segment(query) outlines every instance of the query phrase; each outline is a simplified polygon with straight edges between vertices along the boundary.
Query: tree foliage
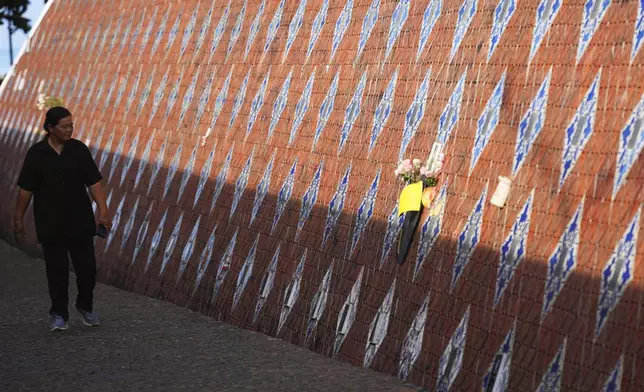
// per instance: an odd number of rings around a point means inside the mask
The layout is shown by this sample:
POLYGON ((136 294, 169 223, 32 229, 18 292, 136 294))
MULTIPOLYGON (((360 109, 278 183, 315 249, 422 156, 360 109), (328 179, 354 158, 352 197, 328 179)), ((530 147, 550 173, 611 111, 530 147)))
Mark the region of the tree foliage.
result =
POLYGON ((12 33, 21 30, 26 33, 31 29, 30 20, 24 17, 24 14, 30 4, 30 0, 0 0, 0 25, 9 24, 10 32, 12 33))

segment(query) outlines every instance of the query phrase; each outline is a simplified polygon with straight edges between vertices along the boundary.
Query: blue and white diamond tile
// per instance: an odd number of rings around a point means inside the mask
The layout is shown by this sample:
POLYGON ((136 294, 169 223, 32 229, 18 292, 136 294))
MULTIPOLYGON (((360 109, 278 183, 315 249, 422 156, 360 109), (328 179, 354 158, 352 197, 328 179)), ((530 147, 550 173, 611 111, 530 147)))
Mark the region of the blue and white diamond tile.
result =
POLYGON ((562 344, 552 360, 546 372, 543 376, 540 384, 536 391, 537 392, 559 392, 561 389, 561 381, 563 373, 563 368, 565 361, 565 354, 567 342, 567 338, 565 338, 562 344))
POLYGON ((579 106, 572 121, 565 131, 564 140, 564 148, 562 156, 562 164, 559 182, 559 188, 560 190, 568 176, 571 172, 589 139, 591 138, 594 128, 601 77, 601 68, 579 106))
POLYGON ((613 198, 615 197, 625 182, 631 169, 641 154, 644 148, 644 94, 634 110, 625 126, 620 133, 618 150, 613 189, 613 198))
POLYGON ((162 200, 164 200, 171 186, 177 171, 178 171, 183 146, 183 142, 181 142, 178 147, 172 160, 168 168, 166 177, 166 181, 162 197, 162 200))
POLYGON ((183 69, 180 74, 171 91, 167 101, 166 110, 164 114, 164 119, 168 120, 167 119, 172 111, 177 100, 178 99, 179 91, 183 77, 183 69))
POLYGON ((491 96, 486 104, 483 112, 477 122, 477 128, 472 152, 470 168, 470 174, 472 172, 495 131, 499 122, 501 106, 503 101, 503 96, 506 78, 506 71, 504 71, 491 96))
POLYGON ((210 57, 211 59, 216 50, 225 32, 232 1, 233 0, 229 0, 229 1, 214 31, 210 49, 210 57))
POLYGON ((205 113, 206 107, 209 101, 213 83, 215 74, 211 73, 208 77, 205 87, 203 87, 201 96, 200 97, 194 122, 196 126, 198 126, 203 115, 205 113))
POLYGON ((300 98, 295 108, 295 113, 288 144, 290 146, 294 140, 297 134, 297 132, 303 120, 304 116, 308 110, 310 105, 310 100, 313 86, 315 78, 315 68, 309 78, 307 82, 300 98))
MULTIPOLYGON (((118 226, 120 222, 121 217, 123 210, 124 203, 126 199, 126 194, 124 194, 120 201, 112 220, 112 225, 111 229, 113 233, 117 232, 119 228, 118 226)), ((104 248, 104 252, 108 252, 107 251, 112 241, 115 237, 115 235, 107 236, 106 243, 104 248)))
POLYGON ((334 358, 338 353, 355 320, 357 312, 358 304, 364 272, 364 265, 360 270, 360 272, 338 315, 333 350, 333 354, 334 358))
MULTIPOLYGON (((147 194, 148 196, 156 178, 163 164, 165 154, 165 150, 167 145, 168 137, 169 134, 167 134, 161 146, 156 158, 152 169, 152 173, 150 174, 147 194)), ((143 169, 140 166, 140 170, 145 170, 143 169)), ((140 164, 143 166, 143 163, 140 164)))
POLYGON ((517 216, 510 232, 501 246, 500 253, 499 267, 496 280, 496 288, 494 298, 494 307, 496 307, 513 277, 519 265, 525 257, 527 246, 527 239, 529 231, 531 214, 534 196, 534 190, 533 190, 517 216))
POLYGON ((110 181, 119 165, 120 160, 121 156, 122 158, 125 141, 127 137, 128 129, 127 125, 122 135, 116 150, 112 157, 112 162, 110 170, 108 177, 108 181, 110 181))
POLYGON ((213 290, 210 302, 214 303, 222 286, 225 279, 227 275, 230 270, 233 260, 233 254, 239 230, 240 229, 236 229, 235 233, 231 239, 225 252, 221 259, 218 267, 213 290))
POLYGON ((607 379, 602 389, 602 392, 617 392, 621 391, 622 378, 623 374, 623 365, 624 359, 623 354, 617 362, 614 368, 607 379))
POLYGON ((195 165, 198 151, 198 144, 193 149, 190 156, 188 161, 184 169, 177 197, 177 202, 178 204, 186 188, 187 184, 193 173, 193 169, 195 165))
POLYGON ((451 285, 452 291, 456 286, 457 282, 462 275, 466 267, 469 263, 479 241, 481 236, 481 230, 483 219, 485 202, 487 197, 488 185, 486 184, 474 208, 470 214, 466 223, 457 239, 457 247, 453 270, 451 285))
POLYGON ((447 198, 447 192, 448 184, 446 181, 441 188, 438 195, 432 205, 430 211, 429 215, 421 227, 420 239, 419 239, 417 255, 414 267, 413 281, 415 280, 419 273, 426 259, 437 240, 441 232, 445 209, 447 198))
POLYGON ((245 0, 240 11, 238 15, 235 23, 231 31, 229 42, 227 49, 226 56, 226 60, 228 59, 233 49, 235 44, 240 36, 247 7, 247 0, 245 0))
POLYGON ((292 66, 288 74, 273 105, 273 109, 269 126, 268 135, 266 141, 267 145, 268 144, 274 132, 283 112, 287 105, 288 101, 288 96, 290 88, 292 78, 293 70, 292 66))
POLYGON ((439 119, 437 142, 445 145, 449 139, 460 117, 460 110, 461 108, 465 82, 467 75, 467 68, 461 76, 449 98, 448 102, 440 116, 439 119))
POLYGON ((137 172, 134 183, 133 189, 136 190, 139 184, 143 174, 149 163, 149 158, 151 151, 152 145, 156 132, 154 129, 147 143, 142 156, 140 160, 139 160, 137 172))
POLYGON ((234 294, 232 306, 232 310, 235 309, 250 279, 252 275, 253 271, 260 234, 258 233, 256 238, 238 274, 236 286, 234 294))
POLYGON ((329 63, 331 63, 347 30, 352 18, 352 13, 354 4, 353 0, 347 0, 347 1, 335 24, 333 37, 332 44, 332 49, 331 54, 329 59, 329 63))
MULTIPOLYGON (((213 111, 212 119, 210 125, 211 132, 215 127, 218 118, 222 110, 225 103, 227 97, 231 79, 233 70, 233 66, 231 69, 222 86, 215 100, 213 111)), ((244 79, 247 85, 248 81, 249 73, 246 79, 244 79)), ((240 110, 237 108, 237 112, 240 110)), ((243 99, 241 101, 243 104, 243 99)))
POLYGON ((152 124, 152 120, 159 109, 159 106, 165 95, 165 88, 168 83, 168 76, 170 71, 169 70, 165 72, 157 90, 154 94, 154 99, 152 102, 152 109, 150 112, 150 118, 148 121, 148 125, 152 124))
POLYGON ((263 56, 265 56, 275 38, 281 24, 281 20, 282 18, 285 5, 285 0, 281 0, 269 25, 267 30, 265 42, 263 50, 263 56))
POLYGON ((361 204, 356 212, 356 215, 349 257, 353 254, 356 247, 372 216, 373 216, 381 172, 382 168, 379 168, 361 204))
POLYGON ((131 265, 133 265, 138 255, 144 247, 143 246, 146 238, 150 223, 151 217, 152 212, 154 207, 154 201, 152 201, 149 206, 144 218, 142 222, 137 225, 139 225, 139 229, 137 233, 137 236, 131 262, 131 265))
POLYGON ((341 152, 348 139, 361 110, 361 105, 367 80, 367 72, 366 69, 363 73, 350 102, 345 110, 345 112, 338 150, 338 154, 341 152))
POLYGON ((446 392, 450 390, 461 369, 462 365, 466 343, 467 331, 471 307, 469 305, 462 319, 451 338, 445 350, 439 360, 438 379, 436 391, 442 392, 446 392))
POLYGON ((339 69, 336 73, 327 93, 320 107, 317 124, 316 125, 315 133, 312 144, 312 150, 314 150, 319 139, 333 111, 339 80, 339 69))
POLYGON ((229 215, 229 222, 231 221, 234 214, 248 183, 249 178, 255 150, 255 147, 253 147, 241 172, 239 175, 235 184, 235 191, 232 202, 229 215))
POLYGON ((277 248, 265 273, 262 279, 260 287, 260 291, 254 313, 253 323, 254 325, 257 321, 260 313, 273 287, 277 269, 277 265, 279 258, 281 244, 278 244, 277 248))
POLYGON ((217 142, 216 140, 209 154, 205 164, 202 168, 200 174, 199 178, 199 182, 196 189, 194 198, 193 203, 193 208, 195 207, 201 195, 210 176, 212 166, 217 146, 217 142))
POLYGON ((584 52, 588 47, 594 35, 602 21, 606 13, 612 2, 612 0, 587 0, 584 5, 584 9, 581 28, 576 60, 579 62, 583 56, 584 52))
MULTIPOLYGON (((113 103, 113 108, 118 108, 123 98, 128 83, 130 72, 128 72, 130 71, 126 72, 122 79, 118 89, 114 104, 113 103)), ((80 101, 81 96, 79 94, 79 103, 80 101)))
POLYGON ((98 166, 100 171, 102 171, 104 166, 111 151, 114 137, 115 133, 110 133, 110 135, 103 149, 103 151, 98 166))
POLYGON ((119 256, 121 255, 125 248, 127 244, 129 238, 134 227, 137 212, 140 199, 140 195, 138 195, 136 199, 133 207, 130 212, 130 216, 127 221, 124 227, 121 239, 121 243, 119 252, 119 256))
POLYGON ((307 0, 300 0, 298 7, 294 16, 289 25, 287 38, 286 45, 282 59, 282 64, 285 61, 296 38, 299 31, 302 26, 305 12, 307 4, 307 0))
MULTIPOLYGON (((104 77, 102 79, 98 89, 94 98, 94 102, 99 102, 102 96, 106 81, 107 77, 107 75, 104 75, 104 77)), ((86 97, 86 101, 89 101, 90 97, 88 97, 90 96, 86 97)), ((59 94, 60 97, 64 96, 65 95, 59 94)))
POLYGON ((167 217, 168 211, 167 207, 160 221, 157 226, 157 228, 151 240, 149 247, 148 256, 145 267, 144 272, 146 274, 152 261, 156 254, 159 247, 160 246, 164 228, 167 217))
POLYGON ((276 149, 272 155, 266 167, 259 183, 257 186, 250 219, 249 226, 253 223, 264 199, 270 187, 270 182, 276 154, 276 149))
POLYGON ((214 247, 214 243, 216 238, 216 232, 217 226, 215 225, 203 250, 200 256, 200 260, 196 270, 195 281, 193 289, 191 296, 194 297, 195 294, 200 285, 207 270, 211 260, 214 247))
POLYGON ((490 42, 487 59, 489 61, 492 56, 516 9, 516 0, 500 0, 494 12, 493 24, 490 38, 490 42))
POLYGON ((397 67, 384 93, 382 98, 377 107, 374 114, 373 122, 368 154, 370 154, 377 141, 378 138, 384 128, 391 113, 392 108, 395 95, 395 91, 399 69, 397 67))
POLYGON ((529 58, 529 62, 531 63, 554 20, 561 8, 563 0, 541 0, 536 10, 535 23, 531 45, 529 58))
POLYGON ((133 46, 137 43, 137 40, 143 26, 143 24, 146 19, 147 8, 146 10, 144 7, 143 13, 142 11, 141 16, 137 25, 131 36, 130 42, 128 46, 128 53, 132 53, 133 46))
POLYGON ((309 217, 317 200, 321 180, 321 176, 324 165, 324 161, 321 161, 308 188, 302 197, 301 208, 298 221, 295 239, 297 241, 305 224, 309 217))
MULTIPOLYGON (((247 139, 251 132, 254 124, 261 109, 264 103, 266 91, 270 77, 270 67, 260 85, 256 94, 251 103, 250 111, 248 121, 245 138, 247 139)), ((244 83, 247 83, 247 79, 245 79, 244 83)), ((237 101, 234 103, 237 104, 237 101)), ((238 104, 241 105, 241 103, 238 104)))
POLYGON ((464 0, 458 11, 457 23, 456 23, 452 47, 450 53, 450 62, 451 62, 459 48, 467 32, 476 13, 478 0, 464 0))
POLYGON ((142 110, 146 104, 149 97, 151 91, 156 70, 156 67, 153 67, 152 73, 150 74, 142 92, 139 101, 137 108, 137 118, 141 115, 142 110))
POLYGON ((305 249, 298 265, 287 288, 286 288, 284 296, 284 301, 281 309, 277 332, 276 331, 276 336, 280 334, 280 332, 287 320, 299 296, 300 292, 302 277, 305 264, 307 257, 308 249, 305 249))
POLYGON ((131 36, 130 32, 134 21, 134 15, 132 15, 129 23, 125 30, 124 30, 119 48, 119 50, 118 55, 122 54, 121 53, 131 36))
MULTIPOLYGON (((118 19, 116 29, 114 30, 110 44, 109 52, 112 53, 120 32, 122 25, 123 18, 123 14, 121 14, 118 19)), ((70 29, 70 32, 74 31, 70 29)))
POLYGON ((198 67, 188 88, 184 95, 181 109, 179 119, 179 123, 182 123, 188 110, 191 106, 198 79, 200 74, 200 68, 198 67))
POLYGON ((217 200, 221 193, 226 182, 227 177, 230 166, 235 145, 233 142, 218 174, 215 181, 215 187, 213 191, 212 199, 210 209, 212 213, 217 200))
POLYGON ((384 59, 382 62, 382 68, 389 57, 393 49, 393 47, 398 38, 409 15, 411 0, 401 0, 397 2, 396 7, 393 12, 391 18, 384 59))
POLYGON ((429 89, 430 78, 432 73, 432 67, 430 66, 425 75, 423 80, 416 93, 413 101, 405 116, 405 122, 399 155, 399 160, 402 160, 408 146, 418 129, 421 121, 424 116, 429 89))
POLYGON ((442 0, 429 0, 428 4, 423 14, 423 18, 422 22, 417 53, 416 60, 417 62, 424 50, 432 31, 436 24, 441 14, 442 8, 442 0))
POLYGON ((509 332, 504 339, 503 343, 497 352, 492 363, 488 369, 483 379, 482 386, 482 391, 505 392, 508 388, 508 384, 510 375, 512 355, 516 329, 516 320, 514 326, 509 332))
POLYGON ((199 7, 197 7, 192 14, 191 18, 188 24, 184 30, 184 32, 180 50, 179 58, 181 58, 185 52, 189 43, 195 28, 197 22, 197 18, 199 11, 199 7))
POLYGON ((318 324, 324 313, 327 301, 332 276, 334 263, 331 262, 317 291, 311 303, 309 314, 309 319, 307 325, 305 340, 308 343, 313 334, 316 329, 318 324))
POLYGON ((247 41, 245 46, 244 57, 244 61, 246 61, 248 55, 261 26, 261 23, 265 9, 266 4, 266 0, 262 0, 258 8, 255 12, 255 16, 249 30, 247 41))
POLYGON ((289 171, 289 173, 284 182, 278 193, 277 204, 276 203, 275 214, 272 222, 271 233, 272 235, 281 217, 292 194, 293 188, 294 186, 296 170, 297 170, 298 158, 296 158, 289 171))
POLYGON ((158 10, 158 7, 155 7, 154 11, 146 29, 144 35, 143 33, 142 41, 140 47, 139 53, 139 57, 142 55, 144 50, 152 35, 152 32, 154 28, 157 14, 158 10))
POLYGON ((173 231, 171 233, 170 237, 167 241, 160 269, 159 276, 161 276, 165 270, 166 266, 172 255, 176 246, 181 229, 183 218, 183 211, 175 224, 173 231))
POLYGON ((204 18, 201 26, 199 32, 195 47, 195 54, 198 53, 205 40, 206 36, 211 24, 214 11, 215 4, 214 1, 209 10, 204 18))
POLYGON ((169 33, 167 42, 165 48, 166 53, 168 53, 174 42, 179 33, 180 26, 183 10, 182 8, 177 15, 177 17, 169 33))
POLYGON ((369 327, 369 336, 366 343, 364 359, 363 360, 363 367, 368 368, 377 354, 379 349, 383 342, 387 334, 391 314, 396 283, 396 278, 393 282, 369 327))
POLYGON ((404 220, 405 216, 404 214, 398 214, 398 206, 397 202, 387 220, 387 227, 383 241, 379 264, 379 266, 381 269, 390 252, 393 247, 395 241, 398 237, 399 232, 402 228, 402 224, 404 220))
POLYGON ((323 235, 322 246, 323 247, 337 226, 338 221, 343 209, 347 193, 348 184, 352 166, 349 165, 339 182, 336 190, 330 202, 329 201, 327 216, 323 235))
POLYGON ((322 30, 327 19, 329 4, 329 0, 323 0, 322 4, 312 23, 311 32, 308 45, 307 46, 307 52, 305 60, 305 65, 307 63, 310 56, 313 50, 322 30))
POLYGON ((196 238, 199 231, 201 216, 198 216, 190 235, 182 250, 180 261, 177 273, 176 281, 177 283, 182 276, 190 260, 195 249, 196 238))
POLYGON ((632 42, 631 57, 631 63, 635 59, 644 41, 644 2, 640 1, 638 3, 638 9, 633 38, 632 42))
POLYGON ((626 289, 633 279, 634 274, 639 226, 642 208, 640 207, 629 224, 621 239, 614 249, 613 253, 602 271, 602 275, 595 331, 595 337, 599 336, 613 310, 619 302, 626 289))
POLYGON ((165 33, 165 32, 169 18, 171 9, 171 7, 170 6, 164 15, 164 16, 157 31, 150 53, 156 53, 158 48, 165 33))
POLYGON ((363 20, 362 27, 359 40, 357 53, 356 57, 356 61, 359 59, 374 28, 378 20, 381 0, 373 0, 367 11, 363 20))
MULTIPOLYGON (((244 102, 250 75, 251 70, 249 69, 238 91, 233 100, 233 109, 232 109, 228 126, 226 133, 227 134, 232 127, 242 107, 244 102)), ((249 124, 252 117, 252 104, 251 106, 251 114, 249 117, 249 124)))
POLYGON ((137 93, 142 74, 142 65, 135 79, 134 80, 133 85, 126 102, 125 113, 125 117, 128 114, 131 107, 133 103, 136 98, 137 93))
POLYGON ((398 367, 399 367, 398 376, 401 380, 406 380, 421 352, 425 327, 429 308, 429 302, 430 298, 428 294, 419 309, 409 329, 403 342, 398 367))
POLYGON ((577 265, 578 250, 580 233, 580 226, 582 221, 584 205, 584 200, 583 198, 574 214, 570 220, 555 249, 548 260, 548 270, 544 292, 544 298, 541 315, 541 322, 551 309, 553 305, 571 274, 577 265))
POLYGON ((541 85, 537 93, 523 117, 519 125, 517 136, 516 146, 513 163, 513 175, 517 174, 522 166, 526 158, 530 152, 535 141, 543 129, 545 124, 546 113, 548 104, 549 91, 552 74, 552 67, 548 73, 541 85))

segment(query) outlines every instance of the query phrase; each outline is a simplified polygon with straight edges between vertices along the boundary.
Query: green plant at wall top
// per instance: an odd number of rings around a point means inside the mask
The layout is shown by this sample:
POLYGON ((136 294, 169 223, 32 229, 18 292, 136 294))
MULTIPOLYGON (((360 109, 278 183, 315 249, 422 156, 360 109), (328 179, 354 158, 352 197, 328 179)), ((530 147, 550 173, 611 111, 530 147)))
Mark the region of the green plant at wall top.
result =
POLYGON ((44 94, 39 94, 37 101, 37 106, 38 110, 42 111, 50 109, 54 107, 60 106, 64 106, 64 103, 62 99, 57 97, 51 97, 44 94))

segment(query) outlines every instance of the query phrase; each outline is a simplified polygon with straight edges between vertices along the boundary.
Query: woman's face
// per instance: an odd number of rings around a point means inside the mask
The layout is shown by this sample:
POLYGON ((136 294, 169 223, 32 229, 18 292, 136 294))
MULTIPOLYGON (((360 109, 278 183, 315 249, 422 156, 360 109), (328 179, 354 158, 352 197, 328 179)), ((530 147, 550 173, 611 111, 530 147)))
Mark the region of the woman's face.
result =
POLYGON ((73 132, 73 125, 72 116, 68 116, 61 119, 57 125, 50 127, 50 133, 54 135, 59 141, 65 142, 71 139, 73 132))

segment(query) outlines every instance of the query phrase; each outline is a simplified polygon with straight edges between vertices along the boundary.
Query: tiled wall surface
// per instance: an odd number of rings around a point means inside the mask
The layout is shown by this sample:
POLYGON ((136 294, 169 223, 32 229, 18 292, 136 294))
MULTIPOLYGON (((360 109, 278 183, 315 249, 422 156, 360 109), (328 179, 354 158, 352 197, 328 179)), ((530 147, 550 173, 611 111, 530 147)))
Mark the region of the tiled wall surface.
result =
POLYGON ((171 301, 238 325, 437 390, 644 390, 644 245, 642 227, 644 120, 644 2, 608 0, 417 0, 259 1, 152 0, 109 3, 92 0, 55 0, 0 96, 0 144, 2 231, 9 232, 17 177, 25 151, 39 138, 43 114, 35 108, 39 92, 62 97, 75 116, 76 136, 91 148, 108 185, 115 230, 107 240, 96 240, 102 280, 126 289, 171 301), (424 213, 407 261, 398 266, 393 257, 401 221, 395 213, 400 186, 392 174, 399 157, 426 158, 435 141, 444 142, 447 161, 436 215, 424 213), (500 209, 488 203, 501 175, 514 179, 507 207, 500 209))

